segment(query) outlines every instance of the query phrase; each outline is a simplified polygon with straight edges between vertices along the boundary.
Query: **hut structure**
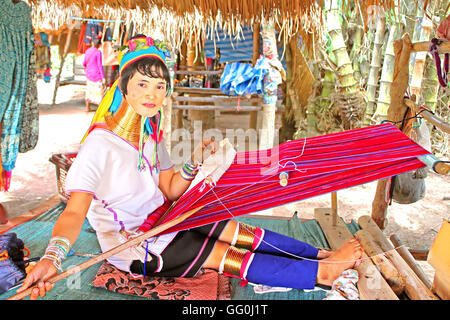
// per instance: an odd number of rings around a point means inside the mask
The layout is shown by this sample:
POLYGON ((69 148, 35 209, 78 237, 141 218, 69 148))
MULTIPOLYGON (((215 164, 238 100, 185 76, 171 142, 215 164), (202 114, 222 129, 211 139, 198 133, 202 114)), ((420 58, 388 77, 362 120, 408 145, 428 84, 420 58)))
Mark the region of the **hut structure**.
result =
MULTIPOLYGON (((160 0, 110 0, 106 1, 88 0, 79 1, 71 0, 43 1, 49 8, 54 5, 54 10, 61 9, 61 19, 48 18, 49 12, 45 10, 36 11, 35 21, 45 21, 53 28, 59 30, 64 29, 68 30, 64 53, 68 51, 73 26, 68 22, 75 13, 81 17, 111 20, 118 17, 126 19, 133 17, 135 31, 146 33, 153 29, 164 30, 168 41, 174 50, 182 51, 183 44, 189 44, 186 56, 198 54, 199 43, 205 36, 208 29, 214 31, 219 28, 235 35, 242 31, 242 26, 252 26, 253 33, 254 48, 258 48, 259 30, 262 30, 262 38, 270 47, 269 53, 274 65, 278 65, 275 30, 279 30, 279 39, 283 40, 288 64, 286 78, 286 95, 289 102, 285 105, 284 116, 286 121, 298 124, 298 118, 312 93, 314 79, 297 44, 300 37, 309 50, 314 51, 314 44, 323 25, 322 16, 322 8, 331 11, 337 6, 337 1, 247 0, 234 1, 160 0)), ((386 211, 386 203, 379 199, 386 189, 386 181, 380 181, 374 201, 372 217, 364 217, 358 222, 362 229, 354 234, 361 240, 367 254, 372 256, 389 250, 388 259, 366 259, 357 269, 363 275, 357 285, 362 299, 398 299, 398 295, 405 292, 410 299, 429 300, 438 299, 423 279, 422 274, 412 260, 400 255, 381 232, 386 211)), ((395 122, 402 119, 411 101, 404 101, 402 97, 406 89, 404 79, 400 81, 400 74, 404 74, 403 55, 409 55, 405 48, 418 48, 420 44, 411 44, 405 36, 400 43, 396 43, 394 80, 391 87, 391 100, 387 115, 387 119, 395 122)), ((316 210, 316 219, 324 233, 331 248, 337 248, 347 239, 353 236, 344 223, 337 216, 336 194, 333 193, 331 208, 320 209, 316 210)), ((265 92, 269 99, 265 99, 261 107, 263 136, 259 145, 261 149, 273 147, 273 137, 276 106, 273 99, 275 92, 265 92)), ((337 99, 343 101, 360 101, 346 66, 349 61, 341 61, 344 68, 339 70, 339 82, 340 94, 337 99)), ((392 1, 355 1, 363 8, 379 4, 389 10, 394 5, 392 1)), ((438 292, 444 296, 448 293, 447 281, 448 269, 440 274, 438 292)), ((439 173, 448 174, 448 165, 436 160, 432 165, 439 173)), ((171 117, 172 105, 177 100, 167 101, 167 114, 171 117)), ((168 132, 172 126, 167 118, 165 128, 168 132)), ((254 51, 253 62, 262 53, 254 51)), ((30 0, 31 4, 37 6, 39 0, 30 0)), ((442 46, 442 52, 448 52, 447 46, 442 46)), ((337 17, 329 15, 331 21, 337 17)), ((72 271, 64 276, 71 276, 72 271)), ((439 251, 443 247, 439 244, 439 251)), ((441 261, 437 265, 442 266, 441 261)))

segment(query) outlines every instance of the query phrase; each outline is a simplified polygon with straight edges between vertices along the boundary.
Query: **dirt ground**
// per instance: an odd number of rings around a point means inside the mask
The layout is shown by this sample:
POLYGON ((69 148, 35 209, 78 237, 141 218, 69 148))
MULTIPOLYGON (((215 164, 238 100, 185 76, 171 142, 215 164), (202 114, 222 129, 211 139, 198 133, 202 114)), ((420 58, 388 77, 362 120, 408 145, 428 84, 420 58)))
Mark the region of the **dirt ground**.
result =
MULTIPOLYGON (((10 219, 36 207, 57 193, 55 166, 48 161, 52 154, 65 152, 76 151, 82 138, 92 119, 93 112, 88 113, 84 111, 84 86, 70 85, 59 88, 55 106, 51 108, 51 101, 53 93, 53 83, 47 84, 39 80, 38 85, 40 108, 40 131, 38 145, 31 151, 18 155, 16 167, 13 171, 11 186, 9 192, 0 192, 0 201, 6 208, 10 219)), ((384 231, 387 237, 395 233, 407 247, 418 249, 429 249, 443 221, 450 219, 450 176, 442 177, 430 171, 426 181, 426 194, 425 198, 413 204, 405 205, 394 203, 388 209, 388 225, 384 231)), ((338 191, 338 213, 345 220, 357 219, 362 215, 370 215, 373 198, 375 194, 376 181, 344 190, 338 191)), ((275 215, 286 215, 291 216, 296 210, 300 218, 313 219, 314 208, 331 206, 331 195, 324 195, 273 209, 275 215)), ((222 114, 216 123, 218 127, 226 127, 231 124, 235 129, 238 125, 245 130, 248 123, 248 115, 222 114)), ((425 261, 418 263, 432 280, 433 270, 425 261)))

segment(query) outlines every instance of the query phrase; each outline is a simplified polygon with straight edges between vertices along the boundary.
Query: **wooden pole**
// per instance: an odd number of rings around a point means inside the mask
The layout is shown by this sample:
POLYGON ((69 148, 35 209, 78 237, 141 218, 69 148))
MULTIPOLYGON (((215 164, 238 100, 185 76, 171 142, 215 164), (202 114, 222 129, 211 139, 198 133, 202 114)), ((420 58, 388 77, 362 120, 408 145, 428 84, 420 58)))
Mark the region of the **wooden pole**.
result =
POLYGON ((450 134, 450 124, 445 123, 445 122, 438 117, 437 117, 432 113, 425 109, 423 109, 419 110, 419 108, 416 104, 416 103, 411 100, 405 97, 404 101, 407 106, 415 113, 418 113, 420 110, 420 115, 439 129, 445 133, 450 134))
POLYGON ((358 220, 358 224, 365 230, 369 232, 375 241, 385 253, 386 257, 390 260, 404 278, 405 282, 405 292, 411 300, 437 300, 437 298, 402 258, 398 253, 390 242, 386 238, 381 230, 373 220, 368 216, 361 216, 358 220))
MULTIPOLYGON (((147 239, 157 235, 182 222, 204 207, 200 205, 200 207, 193 209, 166 223, 156 227, 143 234, 109 250, 76 266, 72 267, 61 273, 54 276, 47 280, 51 283, 55 283, 70 276, 79 272, 120 252, 131 247, 138 245, 147 239)), ((32 290, 38 286, 34 286, 7 299, 8 300, 20 300, 31 294, 32 290)))
MULTIPOLYGON (((397 296, 371 260, 367 258, 369 257, 363 252, 361 264, 356 269, 360 275, 357 285, 361 300, 399 300, 397 296)), ((319 224, 325 235, 328 243, 333 251, 340 248, 346 240, 353 238, 353 236, 341 218, 337 220, 336 226, 332 226, 329 208, 316 208, 314 214, 315 218, 319 224)))
MULTIPOLYGON (((255 64, 258 59, 260 55, 260 30, 261 26, 260 23, 254 23, 253 26, 253 53, 252 62, 254 66, 255 64)), ((249 124, 249 128, 252 129, 256 130, 257 129, 258 111, 251 111, 250 114, 249 124)), ((258 103, 252 102, 252 105, 258 105, 258 103)))
MULTIPOLYGON (((415 42, 412 46, 412 50, 413 52, 417 52, 428 51, 432 43, 429 41, 424 41, 422 42, 415 42)), ((449 53, 450 53, 450 41, 444 40, 442 44, 439 46, 438 47, 438 51, 440 54, 449 53)))
POLYGON ((397 249, 396 249, 399 254, 411 268, 428 288, 432 287, 431 286, 431 283, 426 275, 420 266, 416 263, 414 258, 412 254, 410 252, 403 244, 399 238, 394 234, 390 235, 390 240, 392 243, 397 249))
POLYGON ((57 76, 55 80, 55 84, 52 102, 52 106, 56 105, 55 104, 56 99, 57 91, 59 87, 60 79, 64 65, 67 55, 71 40, 74 26, 73 25, 69 25, 68 33, 67 36, 63 52, 63 54, 60 53, 60 57, 61 61, 60 68, 58 72, 57 76))
POLYGON ((360 230, 354 234, 358 240, 359 240, 364 250, 369 256, 373 262, 377 267, 380 271, 383 276, 396 294, 399 295, 403 292, 405 287, 405 283, 404 279, 397 270, 387 258, 383 255, 383 251, 376 243, 369 232, 365 230, 360 230))
POLYGON ((337 192, 332 192, 331 195, 331 200, 332 218, 332 225, 335 226, 336 224, 338 213, 338 207, 337 196, 337 192))
MULTIPOLYGON (((394 42, 395 61, 394 72, 394 76, 390 90, 390 105, 387 114, 387 119, 394 122, 397 122, 401 120, 406 110, 406 106, 403 102, 404 95, 409 84, 409 68, 408 68, 412 44, 408 34, 404 34, 401 39, 394 42)), ((386 200, 386 193, 389 192, 388 187, 389 187, 388 183, 389 179, 382 179, 377 182, 376 194, 372 203, 372 218, 381 229, 385 228, 388 203, 386 200)))

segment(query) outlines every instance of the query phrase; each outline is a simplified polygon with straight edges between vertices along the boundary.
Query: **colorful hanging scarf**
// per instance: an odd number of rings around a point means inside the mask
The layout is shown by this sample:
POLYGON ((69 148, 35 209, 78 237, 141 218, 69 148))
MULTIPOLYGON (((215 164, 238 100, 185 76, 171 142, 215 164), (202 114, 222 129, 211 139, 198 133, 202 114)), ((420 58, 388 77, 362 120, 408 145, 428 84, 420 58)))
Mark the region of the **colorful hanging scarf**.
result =
POLYGON ((431 41, 432 45, 431 43, 429 50, 435 61, 438 79, 440 84, 444 88, 448 86, 448 75, 447 75, 449 71, 449 58, 450 56, 447 52, 444 56, 444 66, 442 67, 440 58, 438 48, 443 42, 443 40, 434 38, 431 41))
MULTIPOLYGON (((149 37, 138 37, 130 40, 127 45, 120 48, 118 53, 119 71, 121 73, 134 62, 145 57, 153 57, 159 59, 167 66, 166 61, 166 57, 170 57, 170 53, 167 45, 162 42, 153 39, 149 37)), ((92 120, 90 128, 82 140, 82 144, 89 133, 101 124, 105 122, 105 116, 109 114, 114 114, 119 108, 123 100, 123 96, 118 85, 117 79, 103 98, 92 120)), ((155 142, 155 150, 151 165, 157 168, 157 146, 160 142, 162 138, 162 131, 160 127, 161 117, 161 110, 154 117, 156 124, 150 118, 143 118, 142 121, 139 145, 139 160, 138 169, 141 170, 144 168, 143 154, 143 141, 144 135, 150 136, 155 142)))
POLYGON ((12 170, 15 166, 18 151, 22 125, 23 111, 23 105, 26 93, 26 89, 28 74, 30 55, 33 49, 31 11, 30 6, 22 1, 16 4, 11 1, 3 1, 0 7, 0 42, 2 46, 2 50, 0 50, 0 122, 2 122, 1 133, 1 162, 6 175, 5 190, 8 189, 12 170))

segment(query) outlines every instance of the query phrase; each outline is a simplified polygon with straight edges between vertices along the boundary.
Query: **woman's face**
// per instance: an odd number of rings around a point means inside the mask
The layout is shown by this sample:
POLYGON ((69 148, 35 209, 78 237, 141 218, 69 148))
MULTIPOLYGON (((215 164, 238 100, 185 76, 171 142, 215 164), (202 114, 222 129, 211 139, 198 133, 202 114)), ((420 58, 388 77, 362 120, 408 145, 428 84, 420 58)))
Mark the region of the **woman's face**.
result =
POLYGON ((138 71, 130 77, 127 86, 127 93, 125 98, 129 105, 140 115, 144 117, 151 117, 155 115, 162 106, 164 99, 166 96, 166 81, 162 78, 155 78, 142 74, 138 71))

